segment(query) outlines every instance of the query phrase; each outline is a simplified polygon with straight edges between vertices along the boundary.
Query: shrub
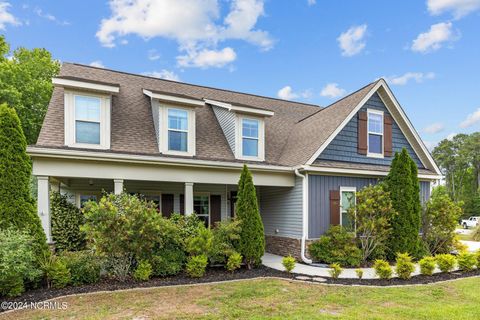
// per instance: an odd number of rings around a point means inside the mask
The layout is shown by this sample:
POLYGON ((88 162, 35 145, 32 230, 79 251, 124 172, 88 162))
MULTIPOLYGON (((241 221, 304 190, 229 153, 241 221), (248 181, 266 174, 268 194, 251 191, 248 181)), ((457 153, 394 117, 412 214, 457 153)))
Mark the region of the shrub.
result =
POLYGON ((133 276, 136 281, 145 281, 149 280, 152 274, 152 268, 151 264, 147 261, 142 259, 135 270, 133 276))
POLYGON ((95 283, 99 281, 100 279, 102 264, 102 262, 100 258, 89 251, 79 251, 75 252, 63 252, 61 256, 62 261, 65 263, 71 275, 71 283, 76 286, 78 285, 95 283))
POLYGON ((206 227, 203 222, 199 219, 197 215, 193 214, 189 215, 184 215, 177 213, 173 213, 169 219, 178 230, 180 243, 184 246, 183 250, 186 251, 186 241, 194 236, 198 235, 199 229, 206 227))
POLYGON ((242 261, 243 257, 238 252, 234 252, 229 256, 226 264, 226 268, 227 270, 232 272, 235 270, 240 268, 241 266, 242 261))
POLYGON ((109 255, 106 259, 106 269, 109 273, 111 275, 118 280, 122 282, 126 281, 129 277, 134 261, 134 257, 130 254, 119 254, 117 255, 109 255))
POLYGON ((458 268, 463 271, 472 271, 477 263, 477 260, 475 254, 467 252, 461 252, 457 257, 458 268))
POLYGON ((341 226, 331 226, 325 235, 321 236, 320 239, 310 244, 309 249, 310 254, 315 260, 330 264, 334 263, 338 263, 342 266, 357 266, 360 264, 362 257, 360 249, 356 246, 354 237, 341 226))
POLYGON ((282 264, 287 272, 289 272, 289 273, 294 269, 296 262, 295 258, 291 256, 286 256, 288 257, 283 257, 282 262, 282 264))
POLYGON ((450 254, 438 254, 440 255, 436 255, 435 259, 438 267, 442 272, 450 272, 455 269, 456 263, 456 257, 450 254))
POLYGON ((459 219, 462 213, 461 207, 456 203, 451 200, 444 188, 437 188, 433 190, 432 195, 426 206, 425 213, 423 217, 423 239, 431 255, 451 252, 455 243, 455 231, 458 219, 459 219))
POLYGON ((213 239, 209 254, 209 258, 212 264, 224 264, 227 260, 233 253, 237 252, 238 243, 240 236, 241 229, 239 220, 232 220, 228 221, 222 222, 216 224, 215 228, 212 230, 213 234, 213 239))
POLYGON ((65 262, 60 259, 56 256, 48 253, 49 254, 44 254, 43 258, 40 261, 40 267, 44 274, 48 289, 49 288, 63 288, 67 286, 71 281, 71 275, 69 270, 65 262))
POLYGON ((26 152, 27 143, 18 117, 14 109, 9 107, 5 104, 0 104, 0 230, 13 229, 27 232, 31 238, 31 243, 30 245, 34 247, 32 251, 38 260, 42 257, 44 252, 48 251, 45 234, 42 228, 40 220, 37 214, 35 203, 30 194, 31 160, 26 152))
POLYGON ((480 269, 480 250, 478 250, 475 254, 477 262, 476 263, 477 268, 480 269))
POLYGON ((396 153, 391 165, 390 171, 386 179, 387 191, 389 191, 393 207, 398 214, 394 216, 391 223, 392 231, 388 244, 388 257, 393 260, 397 252, 406 252, 415 256, 418 252, 420 247, 419 233, 421 225, 421 208, 419 192, 418 170, 416 164, 411 158, 407 151, 404 147, 401 153, 396 153))
POLYGON ((237 218, 241 221, 241 230, 238 249, 240 254, 242 254, 248 269, 250 269, 260 263, 265 250, 265 240, 263 223, 260 216, 256 192, 252 176, 246 165, 244 165, 238 184, 238 189, 236 207, 237 218))
POLYGON ((358 278, 358 279, 362 279, 363 277, 364 272, 363 269, 356 269, 355 272, 358 278))
POLYGON ((383 183, 378 185, 365 187, 356 194, 356 206, 349 209, 349 214, 351 221, 356 221, 356 236, 362 252, 362 261, 365 262, 376 252, 384 252, 391 230, 390 222, 396 214, 392 207, 392 202, 389 193, 386 192, 383 183))
POLYGON ((473 231, 472 236, 472 240, 475 241, 480 241, 480 225, 476 227, 473 231))
POLYGON ((413 262, 412 263, 412 259, 408 253, 397 253, 396 264, 396 272, 399 278, 404 279, 409 279, 414 271, 415 270, 415 266, 413 262))
POLYGON ((23 232, 11 229, 0 230, 0 296, 8 296, 10 297, 19 295, 24 292, 24 281, 34 281, 41 276, 41 272, 37 268, 35 255, 32 249, 32 237, 24 231, 23 232))
POLYGON ((430 276, 433 274, 436 265, 435 258, 430 256, 428 256, 423 258, 419 261, 420 269, 421 274, 424 275, 430 276))
POLYGON ((377 276, 382 279, 390 279, 392 275, 392 269, 388 262, 384 260, 377 259, 374 263, 373 267, 377 276))
POLYGON ((187 274, 191 277, 196 278, 202 277, 205 273, 208 262, 208 259, 206 255, 202 254, 202 255, 193 256, 189 257, 186 266, 186 270, 187 274))
POLYGON ((77 251, 85 249, 85 234, 79 228, 84 224, 85 220, 83 215, 80 210, 74 204, 70 202, 67 196, 57 192, 51 192, 50 197, 51 220, 52 230, 52 237, 55 244, 55 249, 59 251, 77 251))
POLYGON ((213 236, 212 230, 204 226, 200 228, 199 227, 199 231, 197 235, 193 236, 187 240, 187 251, 189 254, 194 256, 199 255, 208 255, 212 248, 213 236))
POLYGON ((184 262, 186 258, 185 254, 183 250, 179 248, 166 248, 161 250, 154 253, 150 259, 150 263, 152 266, 153 271, 153 275, 162 277, 167 276, 175 275, 179 273, 183 268, 184 262))
POLYGON ((343 270, 339 264, 338 263, 334 263, 330 265, 330 269, 329 272, 332 278, 337 279, 343 271, 343 270))

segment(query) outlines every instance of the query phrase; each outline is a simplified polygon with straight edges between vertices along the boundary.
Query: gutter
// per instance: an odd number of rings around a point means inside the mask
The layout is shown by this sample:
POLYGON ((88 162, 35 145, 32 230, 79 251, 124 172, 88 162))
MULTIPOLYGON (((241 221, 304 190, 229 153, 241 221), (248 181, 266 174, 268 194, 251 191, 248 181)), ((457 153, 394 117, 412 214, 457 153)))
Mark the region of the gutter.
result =
POLYGON ((312 260, 307 258, 305 255, 306 245, 306 240, 308 233, 308 181, 307 174, 304 175, 300 173, 298 168, 295 168, 295 175, 302 178, 302 216, 303 214, 302 221, 302 227, 301 250, 301 258, 303 262, 307 264, 311 264, 312 260))

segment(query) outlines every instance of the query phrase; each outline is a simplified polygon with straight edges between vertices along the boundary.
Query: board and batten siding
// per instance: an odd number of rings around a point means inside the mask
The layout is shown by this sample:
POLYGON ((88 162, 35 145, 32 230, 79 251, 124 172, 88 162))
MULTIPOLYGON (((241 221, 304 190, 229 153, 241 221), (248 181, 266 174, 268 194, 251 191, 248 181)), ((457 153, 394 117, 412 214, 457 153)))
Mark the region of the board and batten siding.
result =
POLYGON ((236 122, 236 117, 235 113, 229 111, 224 108, 216 106, 211 106, 223 132, 232 151, 235 155, 235 146, 236 132, 235 128, 236 122))
MULTIPOLYGON (((330 190, 340 190, 340 187, 356 187, 357 191, 369 185, 376 185, 380 179, 376 178, 355 177, 347 176, 335 176, 313 175, 309 175, 308 180, 309 192, 308 196, 309 202, 309 238, 314 239, 319 237, 326 232, 330 225, 330 202, 329 198, 330 190)), ((427 202, 430 196, 430 182, 426 181, 420 181, 420 197, 422 205, 427 202)))
POLYGON ((295 176, 295 186, 290 188, 286 187, 274 187, 264 186, 260 187, 260 211, 264 226, 266 235, 270 235, 294 238, 301 238, 302 234, 302 207, 303 203, 302 198, 302 190, 303 186, 301 178, 295 176))
MULTIPOLYGON (((374 158, 359 154, 357 148, 358 136, 358 115, 355 115, 343 129, 337 135, 320 155, 317 159, 369 164, 384 165, 390 165, 393 157, 374 158)), ((424 167, 417 155, 402 132, 397 123, 393 120, 392 127, 392 139, 393 155, 397 152, 401 152, 402 148, 406 148, 412 158, 417 164, 420 169, 424 167)), ((359 111, 366 111, 369 109, 381 110, 386 114, 390 114, 376 92, 365 104, 359 111)))

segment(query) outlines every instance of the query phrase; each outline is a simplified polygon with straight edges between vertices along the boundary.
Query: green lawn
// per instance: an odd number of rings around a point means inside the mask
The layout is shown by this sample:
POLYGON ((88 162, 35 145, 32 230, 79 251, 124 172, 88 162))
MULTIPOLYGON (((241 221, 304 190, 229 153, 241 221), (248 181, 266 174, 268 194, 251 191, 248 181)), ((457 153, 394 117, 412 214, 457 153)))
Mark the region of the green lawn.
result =
POLYGON ((262 280, 250 280, 231 283, 185 287, 161 288, 80 296, 68 298, 61 298, 57 301, 68 302, 68 309, 63 311, 38 311, 26 310, 4 315, 2 319, 43 319, 54 318, 83 319, 173 319, 236 319, 240 318, 257 319, 479 319, 480 311, 480 278, 471 278, 441 284, 395 288, 338 287, 294 282, 274 279, 262 280))

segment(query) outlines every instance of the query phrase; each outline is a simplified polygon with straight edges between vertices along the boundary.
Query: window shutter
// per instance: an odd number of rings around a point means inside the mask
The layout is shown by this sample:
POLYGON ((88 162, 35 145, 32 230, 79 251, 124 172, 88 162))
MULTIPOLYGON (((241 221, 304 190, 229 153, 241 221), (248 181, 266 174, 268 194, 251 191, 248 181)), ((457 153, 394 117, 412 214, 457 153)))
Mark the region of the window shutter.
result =
POLYGON ((363 155, 367 155, 368 148, 367 141, 368 136, 367 125, 367 112, 363 111, 359 111, 361 112, 358 112, 358 138, 357 136, 358 142, 358 153, 363 155))
POLYGON ((384 120, 384 155, 390 157, 393 155, 392 131, 392 126, 393 120, 391 116, 386 114, 385 113, 384 120))
POLYGON ((340 223, 340 191, 338 190, 330 190, 330 224, 333 225, 339 225, 340 223))
POLYGON ((216 222, 220 222, 221 220, 221 196, 219 195, 211 195, 210 198, 210 218, 211 226, 214 227, 216 222))
POLYGON ((183 215, 185 214, 185 205, 184 194, 180 194, 180 214, 183 215))
POLYGON ((162 216, 168 218, 170 217, 174 210, 174 195, 172 194, 162 194, 161 197, 161 202, 162 216))

